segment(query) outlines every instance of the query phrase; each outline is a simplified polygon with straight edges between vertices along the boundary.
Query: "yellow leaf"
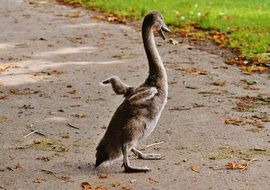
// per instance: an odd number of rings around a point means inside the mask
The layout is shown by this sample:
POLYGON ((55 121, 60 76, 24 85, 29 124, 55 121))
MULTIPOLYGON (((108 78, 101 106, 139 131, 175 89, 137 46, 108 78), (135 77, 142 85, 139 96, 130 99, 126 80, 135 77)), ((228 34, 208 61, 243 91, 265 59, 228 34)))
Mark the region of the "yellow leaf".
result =
POLYGON ((191 166, 191 170, 195 172, 200 173, 199 167, 197 165, 193 164, 191 166))
POLYGON ((5 71, 9 68, 11 67, 9 66, 0 66, 0 73, 5 71))

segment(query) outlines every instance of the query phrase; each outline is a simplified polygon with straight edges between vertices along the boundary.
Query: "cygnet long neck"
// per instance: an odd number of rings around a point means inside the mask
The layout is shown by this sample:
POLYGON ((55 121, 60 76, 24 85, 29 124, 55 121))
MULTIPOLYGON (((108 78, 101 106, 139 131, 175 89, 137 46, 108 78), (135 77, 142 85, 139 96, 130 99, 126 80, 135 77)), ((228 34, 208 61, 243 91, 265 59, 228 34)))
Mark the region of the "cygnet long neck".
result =
POLYGON ((152 85, 156 85, 158 87, 162 88, 166 88, 167 86, 167 77, 165 69, 162 61, 156 46, 153 33, 152 30, 152 26, 148 23, 144 21, 144 22, 142 26, 142 35, 145 51, 148 59, 149 71, 149 75, 147 79, 146 80, 146 84, 152 85))

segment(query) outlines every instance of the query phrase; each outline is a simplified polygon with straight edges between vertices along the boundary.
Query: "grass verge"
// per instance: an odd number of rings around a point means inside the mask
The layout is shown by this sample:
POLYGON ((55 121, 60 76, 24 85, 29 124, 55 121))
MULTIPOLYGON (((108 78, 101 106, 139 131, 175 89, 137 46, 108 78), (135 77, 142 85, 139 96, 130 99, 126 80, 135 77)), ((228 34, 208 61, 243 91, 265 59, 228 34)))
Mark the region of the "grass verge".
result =
POLYGON ((60 0, 65 3, 79 4, 85 7, 98 8, 104 11, 112 13, 121 18, 131 18, 137 20, 142 18, 148 11, 153 9, 161 11, 165 18, 166 22, 170 25, 174 26, 175 32, 178 32, 183 35, 192 35, 201 37, 210 36, 217 44, 239 50, 239 51, 243 57, 252 60, 258 64, 269 67, 270 57, 270 1, 252 0, 241 0, 237 1, 233 0, 227 0, 223 1, 217 0, 167 0, 163 1, 153 0, 135 0, 131 1, 123 0, 115 0, 111 1, 101 0, 60 0), (204 31, 204 35, 200 35, 202 31, 204 31))

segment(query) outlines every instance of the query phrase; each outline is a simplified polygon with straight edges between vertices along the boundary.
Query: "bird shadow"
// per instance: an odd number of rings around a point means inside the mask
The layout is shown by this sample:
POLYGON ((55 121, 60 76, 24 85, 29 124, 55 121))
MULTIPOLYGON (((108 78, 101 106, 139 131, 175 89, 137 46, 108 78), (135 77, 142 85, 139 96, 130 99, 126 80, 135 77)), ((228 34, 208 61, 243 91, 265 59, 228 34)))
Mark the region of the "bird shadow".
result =
POLYGON ((124 171, 123 167, 119 166, 118 164, 102 165, 101 165, 97 167, 96 168, 94 163, 81 163, 77 165, 77 169, 82 173, 85 173, 94 175, 98 175, 100 173, 111 173, 109 174, 123 173, 124 171))

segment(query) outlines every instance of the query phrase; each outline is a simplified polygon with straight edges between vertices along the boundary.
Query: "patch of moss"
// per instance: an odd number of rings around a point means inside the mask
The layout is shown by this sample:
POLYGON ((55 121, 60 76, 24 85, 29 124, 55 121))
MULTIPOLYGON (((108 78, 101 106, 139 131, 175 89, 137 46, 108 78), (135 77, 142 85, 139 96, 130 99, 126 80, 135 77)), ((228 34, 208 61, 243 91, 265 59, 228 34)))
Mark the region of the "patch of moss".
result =
POLYGON ((33 144, 29 145, 29 148, 31 148, 39 150, 49 151, 64 152, 68 151, 69 149, 68 147, 55 140, 47 138, 43 138, 45 139, 40 139, 34 140, 33 144))
POLYGON ((221 148, 219 151, 208 153, 205 158, 214 160, 223 159, 233 158, 244 159, 251 159, 256 157, 265 156, 270 157, 270 150, 269 148, 259 149, 255 148, 249 149, 240 149, 229 147, 225 147, 227 148, 221 148))

